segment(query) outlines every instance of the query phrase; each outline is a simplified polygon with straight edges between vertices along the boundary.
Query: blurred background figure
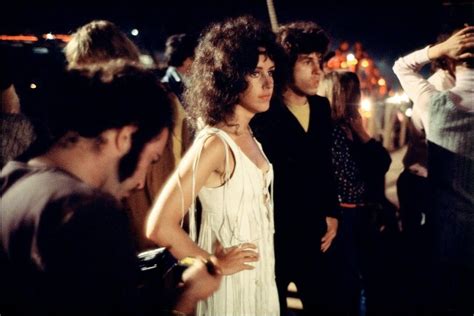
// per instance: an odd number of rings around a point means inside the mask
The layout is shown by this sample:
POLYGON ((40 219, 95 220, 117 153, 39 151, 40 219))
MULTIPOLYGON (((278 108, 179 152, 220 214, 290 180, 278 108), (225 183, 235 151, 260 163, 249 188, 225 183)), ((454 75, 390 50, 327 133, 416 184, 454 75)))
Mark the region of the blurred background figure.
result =
MULTIPOLYGON (((336 188, 341 214, 339 229, 330 265, 334 270, 336 282, 336 307, 339 313, 351 315, 359 315, 361 311, 361 292, 365 297, 365 303, 368 315, 379 313, 384 303, 380 299, 384 289, 381 285, 388 282, 388 277, 381 272, 386 270, 391 273, 389 269, 380 267, 379 255, 381 238, 380 231, 388 229, 384 212, 394 211, 394 208, 387 210, 388 202, 384 193, 384 178, 392 160, 383 145, 369 136, 363 125, 359 110, 361 98, 360 82, 356 73, 345 71, 333 71, 325 74, 318 88, 318 94, 329 99, 332 119, 335 125, 333 130, 332 157, 335 173, 336 188)), ((395 220, 395 212, 391 217, 395 220)))
MULTIPOLYGON (((192 123, 187 119, 185 110, 186 104, 183 96, 190 74, 191 67, 194 59, 194 53, 197 43, 197 39, 191 35, 187 34, 175 34, 168 37, 166 41, 164 56, 167 67, 166 72, 161 81, 168 89, 171 93, 170 97, 172 97, 175 104, 175 124, 170 137, 170 145, 172 149, 173 157, 173 164, 169 165, 171 173, 179 163, 185 153, 192 143, 193 133, 192 123)), ((162 184, 155 181, 156 193, 158 194, 162 184)))
POLYGON ((102 62, 107 62, 111 60, 119 58, 136 62, 140 62, 140 52, 138 48, 114 23, 104 20, 96 20, 82 26, 77 29, 64 49, 65 54, 69 67, 85 66, 102 62))
MULTIPOLYGON (((137 186, 125 199, 130 211, 134 232, 139 250, 153 249, 157 245, 145 236, 145 222, 150 210, 152 203, 183 154, 185 145, 182 140, 183 130, 184 111, 180 102, 173 92, 167 91, 173 107, 173 120, 174 124, 168 137, 168 142, 158 161, 150 166, 148 172, 138 181, 137 186)), ((71 40, 64 48, 69 67, 80 66, 105 62, 119 58, 140 64, 140 50, 116 25, 109 21, 101 20, 96 20, 82 26, 71 36, 71 40)), ((173 63, 180 61, 179 57, 174 56, 173 63)))
POLYGON ((0 133, 1 137, 0 144, 0 170, 9 161, 15 159, 26 150, 36 137, 33 127, 27 117, 21 114, 20 101, 15 89, 13 75, 15 62, 7 50, 7 48, 2 46, 0 49, 0 133))
POLYGON ((197 44, 197 40, 194 36, 187 34, 175 34, 168 37, 166 42, 164 56, 167 67, 166 72, 161 81, 172 93, 175 105, 175 125, 172 132, 171 139, 171 144, 173 153, 174 163, 173 169, 177 166, 182 157, 191 144, 193 136, 192 125, 186 117, 185 109, 186 105, 183 94, 185 90, 190 73, 190 71, 194 57, 194 51, 197 44))
POLYGON ((469 26, 455 32, 445 41, 413 52, 397 60, 392 68, 405 91, 414 103, 413 115, 421 124, 425 131, 428 144, 428 158, 429 216, 427 221, 430 244, 432 248, 430 284, 426 288, 433 293, 429 311, 450 315, 471 315, 474 310, 474 305, 472 299, 474 291, 474 206, 474 149, 473 145, 474 129, 474 26, 469 26), (439 90, 419 74, 420 69, 431 61, 446 57, 454 59, 456 78, 454 86, 446 91, 439 90))
POLYGON ((179 99, 184 106, 183 94, 186 83, 194 57, 194 50, 197 43, 195 38, 188 34, 175 34, 168 37, 165 47, 164 57, 167 64, 167 69, 162 81, 168 85, 171 90, 179 99))
MULTIPOLYGON (((407 134, 407 151, 402 160, 404 169, 398 178, 396 183, 402 232, 402 238, 403 246, 406 252, 405 258, 406 264, 406 296, 408 305, 413 306, 420 301, 425 301, 428 294, 427 287, 429 283, 428 267, 431 259, 427 227, 427 222, 431 221, 429 208, 430 200, 430 192, 428 178, 428 147, 425 130, 419 117, 415 116, 408 123, 407 134)), ((444 57, 431 61, 431 67, 432 75, 426 80, 435 88, 440 91, 448 90, 455 85, 455 60, 445 56, 444 57)), ((444 41, 451 35, 445 33, 438 35, 437 44, 444 41)))
MULTIPOLYGON (((427 178, 428 174, 427 167, 427 144, 425 131, 420 120, 415 116, 410 122, 408 128, 408 136, 407 151, 403 159, 404 170, 400 175, 397 181, 397 192, 400 205, 400 211, 403 233, 405 237, 409 239, 408 245, 412 245, 420 240, 420 234, 426 219, 428 213, 428 187, 427 178)), ((431 67, 433 74, 426 80, 439 91, 443 91, 448 90, 454 86, 455 82, 455 61, 447 57, 443 57, 431 62, 431 67)), ((440 43, 448 38, 449 34, 441 34, 436 41, 440 43)))

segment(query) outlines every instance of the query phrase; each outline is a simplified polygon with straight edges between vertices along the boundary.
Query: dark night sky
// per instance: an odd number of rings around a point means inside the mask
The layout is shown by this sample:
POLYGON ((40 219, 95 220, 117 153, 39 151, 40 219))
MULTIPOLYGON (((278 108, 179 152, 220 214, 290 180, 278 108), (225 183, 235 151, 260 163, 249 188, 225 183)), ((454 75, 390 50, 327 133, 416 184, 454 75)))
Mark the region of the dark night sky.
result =
MULTIPOLYGON (((328 31, 333 40, 333 49, 342 38, 353 42, 357 40, 362 42, 367 50, 379 63, 382 72, 389 76, 391 65, 396 57, 434 41, 437 34, 455 22, 458 24, 464 21, 472 22, 474 14, 474 0, 422 0, 380 1, 374 4, 366 0, 343 1, 331 0, 322 1, 310 0, 274 0, 279 22, 282 23, 299 19, 309 19, 315 21, 328 31)), ((211 21, 221 20, 225 17, 243 14, 251 14, 268 22, 266 0, 229 0, 213 1, 209 0, 195 1, 169 0, 167 4, 162 0, 152 2, 140 0, 116 1, 114 5, 88 0, 71 2, 57 1, 30 3, 23 0, 11 1, 13 6, 12 10, 2 10, 0 14, 0 33, 43 33, 47 32, 60 33, 69 33, 79 26, 93 19, 108 19, 119 25, 125 32, 135 27, 140 30, 138 41, 143 47, 160 49, 167 35, 178 32, 198 32, 211 21)))

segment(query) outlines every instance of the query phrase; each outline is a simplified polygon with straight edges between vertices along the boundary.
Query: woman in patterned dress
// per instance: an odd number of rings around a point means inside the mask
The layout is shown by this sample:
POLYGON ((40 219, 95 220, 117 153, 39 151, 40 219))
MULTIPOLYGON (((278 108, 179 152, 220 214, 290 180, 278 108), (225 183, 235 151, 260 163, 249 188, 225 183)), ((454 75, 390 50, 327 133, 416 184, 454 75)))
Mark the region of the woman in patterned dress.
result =
MULTIPOLYGON (((383 283, 387 283, 387 275, 378 258, 379 253, 378 244, 381 238, 380 231, 387 230, 383 225, 381 216, 382 206, 387 204, 384 191, 384 177, 389 168, 391 161, 389 154, 381 143, 370 137, 363 125, 359 109, 361 97, 360 82, 356 74, 348 71, 332 71, 325 74, 318 88, 318 94, 328 98, 331 106, 331 115, 334 122, 332 152, 332 158, 335 174, 336 187, 341 215, 339 230, 336 240, 334 252, 335 256, 330 259, 330 265, 336 272, 337 303, 339 311, 352 315, 359 315, 362 290, 365 296, 367 312, 375 312, 374 307, 383 305, 380 300, 383 293, 383 283)), ((375 314, 385 314, 379 309, 375 314)))

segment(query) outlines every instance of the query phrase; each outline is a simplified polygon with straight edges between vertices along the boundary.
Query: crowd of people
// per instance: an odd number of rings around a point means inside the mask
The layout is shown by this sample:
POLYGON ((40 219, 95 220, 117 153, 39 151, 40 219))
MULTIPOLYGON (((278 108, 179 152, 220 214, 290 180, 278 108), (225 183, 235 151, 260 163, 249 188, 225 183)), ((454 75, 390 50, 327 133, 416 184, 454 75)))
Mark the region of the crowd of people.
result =
POLYGON ((167 39, 165 55, 168 66, 162 77, 141 63, 139 48, 111 21, 93 21, 77 29, 64 49, 66 67, 45 97, 43 120, 30 120, 20 113, 21 96, 17 96, 5 56, 1 55, 2 154, 0 228, 0 315, 207 315, 264 316, 291 315, 286 302, 289 282, 295 282, 305 315, 472 315, 474 288, 474 190, 473 186, 474 26, 464 26, 439 42, 396 60, 393 70, 414 104, 413 129, 424 148, 410 151, 411 159, 399 181, 401 226, 397 224, 396 209, 385 197, 384 177, 392 161, 387 150, 365 130, 359 110, 362 90, 360 77, 350 70, 332 70, 326 66, 330 39, 325 30, 311 20, 283 24, 275 34, 266 24, 247 15, 210 24, 197 39, 187 34, 174 34, 167 39), (152 295, 144 293, 138 253, 164 246, 176 264, 187 266, 172 285, 156 280, 144 280, 161 284, 152 295), (449 61, 452 87, 440 87, 423 78, 417 71, 423 64, 438 61, 449 61), (411 255, 423 247, 426 265, 409 268, 409 277, 397 281, 398 256, 411 255), (416 284, 417 299, 412 301, 399 294, 416 284), (399 236, 406 237, 396 248, 399 236), (400 252, 400 245, 410 251, 400 252))

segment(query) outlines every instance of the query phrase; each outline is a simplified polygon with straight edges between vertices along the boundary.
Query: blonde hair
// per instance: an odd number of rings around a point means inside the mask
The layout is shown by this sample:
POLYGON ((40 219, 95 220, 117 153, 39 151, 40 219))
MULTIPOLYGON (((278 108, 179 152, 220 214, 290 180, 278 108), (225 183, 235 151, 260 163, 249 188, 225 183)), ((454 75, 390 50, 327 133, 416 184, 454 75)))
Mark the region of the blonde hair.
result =
POLYGON ((139 61, 140 53, 137 47, 116 25, 111 22, 103 20, 96 20, 80 27, 72 36, 71 40, 64 49, 65 55, 68 63, 70 67, 79 66, 100 62, 106 62, 112 59, 124 59, 137 62, 139 61))
POLYGON ((361 97, 360 82, 356 74, 348 71, 332 71, 325 74, 320 83, 318 89, 318 95, 328 98, 331 106, 331 113, 332 119, 336 122, 347 122, 349 119, 354 117, 358 110, 361 97))

